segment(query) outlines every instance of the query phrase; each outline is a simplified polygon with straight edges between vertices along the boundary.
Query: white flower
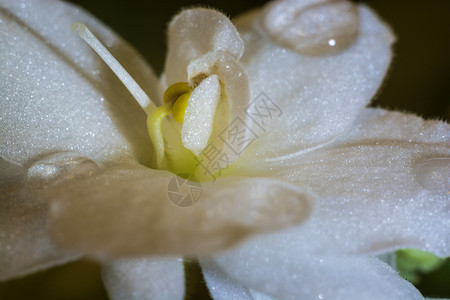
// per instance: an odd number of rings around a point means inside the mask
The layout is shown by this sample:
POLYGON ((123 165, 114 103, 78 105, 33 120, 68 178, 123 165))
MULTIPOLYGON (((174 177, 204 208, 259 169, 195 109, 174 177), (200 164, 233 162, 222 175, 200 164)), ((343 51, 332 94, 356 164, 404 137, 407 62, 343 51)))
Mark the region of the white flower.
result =
MULTIPOLYGON (((415 116, 365 107, 376 92, 389 65, 392 34, 369 9, 363 6, 348 9, 349 24, 357 25, 358 37, 351 26, 332 31, 342 23, 326 22, 325 31, 320 34, 331 46, 342 41, 347 47, 332 55, 309 56, 327 47, 322 40, 298 39, 297 31, 314 28, 315 16, 328 18, 340 4, 322 4, 307 24, 285 12, 305 9, 300 1, 283 1, 241 17, 237 22, 240 36, 226 17, 212 10, 199 9, 184 11, 172 21, 169 31, 169 55, 161 85, 134 51, 116 36, 80 9, 53 0, 17 1, 1 0, 0 63, 1 88, 0 135, 1 144, 0 279, 11 278, 65 261, 83 253, 110 261, 105 265, 104 280, 113 299, 182 298, 184 293, 183 261, 172 257, 113 261, 109 259, 156 255, 198 255, 211 293, 217 299, 270 297, 284 299, 421 299, 419 292, 374 255, 406 247, 420 248, 444 257, 450 254, 450 222, 448 196, 449 126, 439 121, 425 121, 415 116), (153 146, 148 137, 145 114, 114 75, 96 55, 70 31, 72 22, 85 22, 159 106, 165 88, 178 81, 187 81, 196 87, 198 101, 190 101, 183 125, 163 130, 168 160, 181 154, 184 145, 198 155, 229 125, 211 118, 224 96, 229 102, 229 120, 239 117, 257 137, 224 172, 228 176, 202 183, 202 198, 191 208, 177 208, 167 198, 167 187, 174 173, 149 168, 153 146), (242 108, 262 93, 280 109, 278 116, 264 121, 246 116, 242 108), (217 256, 217 251, 233 245, 250 235, 298 224, 308 218, 305 222, 276 233, 257 236, 238 247, 217 256), (278 22, 277 16, 284 14, 286 22, 278 22)), ((173 159, 175 165, 165 164, 170 170, 194 170, 173 159)))

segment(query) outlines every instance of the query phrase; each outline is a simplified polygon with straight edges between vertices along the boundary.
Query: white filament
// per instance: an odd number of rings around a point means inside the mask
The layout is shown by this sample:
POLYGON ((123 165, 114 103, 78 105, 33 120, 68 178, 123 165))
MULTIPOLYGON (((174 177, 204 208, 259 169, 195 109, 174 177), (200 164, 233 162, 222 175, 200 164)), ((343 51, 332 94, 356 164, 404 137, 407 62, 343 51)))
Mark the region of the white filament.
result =
POLYGON ((148 115, 156 108, 155 104, 153 103, 147 95, 131 76, 94 35, 85 24, 76 22, 72 26, 72 30, 77 31, 79 35, 102 59, 105 62, 121 81, 148 115))

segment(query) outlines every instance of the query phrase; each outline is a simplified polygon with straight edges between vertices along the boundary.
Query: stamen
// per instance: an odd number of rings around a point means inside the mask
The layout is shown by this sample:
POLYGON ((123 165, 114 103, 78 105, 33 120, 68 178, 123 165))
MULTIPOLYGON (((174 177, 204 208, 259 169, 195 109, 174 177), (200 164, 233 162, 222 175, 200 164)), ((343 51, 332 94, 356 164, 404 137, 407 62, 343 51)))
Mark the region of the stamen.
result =
POLYGON ((191 95, 187 93, 178 97, 172 108, 172 115, 175 120, 180 123, 183 123, 186 110, 190 96, 191 95))
POLYGON ((103 60, 111 69, 122 82, 130 92, 139 104, 148 115, 150 115, 152 111, 156 109, 155 105, 141 88, 136 82, 122 66, 101 43, 95 36, 87 27, 85 24, 76 22, 72 26, 72 30, 77 31, 79 36, 88 43, 91 47, 103 60))
POLYGON ((185 82, 178 82, 168 87, 164 94, 164 103, 170 103, 173 105, 172 110, 172 114, 174 119, 179 123, 183 123, 186 109, 190 96, 192 92, 192 88, 185 82))
POLYGON ((192 89, 186 82, 179 82, 170 86, 164 93, 164 105, 161 106, 152 111, 147 120, 148 131, 155 150, 156 160, 156 167, 162 170, 165 156, 165 145, 161 127, 163 119, 172 112, 175 120, 182 122, 184 118, 185 111, 192 89))
POLYGON ((161 126, 163 119, 168 115, 169 115, 172 109, 172 103, 167 103, 153 110, 150 114, 147 119, 147 125, 150 137, 155 151, 156 161, 156 167, 159 169, 163 169, 163 164, 165 153, 165 146, 161 126))

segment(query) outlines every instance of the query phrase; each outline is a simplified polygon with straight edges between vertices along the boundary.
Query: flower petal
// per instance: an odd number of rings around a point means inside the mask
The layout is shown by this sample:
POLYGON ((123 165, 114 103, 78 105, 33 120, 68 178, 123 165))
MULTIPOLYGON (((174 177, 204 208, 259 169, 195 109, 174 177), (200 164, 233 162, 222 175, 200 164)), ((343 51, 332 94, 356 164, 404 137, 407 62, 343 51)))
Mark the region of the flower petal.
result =
POLYGON ((150 159, 148 151, 151 147, 146 128, 146 116, 117 78, 91 49, 70 28, 75 21, 86 23, 100 38, 114 55, 144 87, 154 97, 153 93, 159 92, 157 80, 151 71, 133 49, 98 21, 81 9, 65 3, 47 0, 31 1, 16 1, 0 0, 0 17, 2 21, 2 29, 0 33, 0 125, 2 129, 0 133, 0 154, 5 160, 21 164, 40 155, 56 151, 75 151, 93 156, 97 159, 113 154, 132 151, 142 159, 150 159))
POLYGON ((214 300, 226 300, 231 299, 250 300, 254 300, 249 290, 241 285, 240 283, 230 277, 212 260, 201 260, 200 262, 203 274, 207 285, 211 295, 214 300))
POLYGON ((22 276, 30 273, 75 259, 77 255, 72 254, 59 250, 50 239, 47 233, 47 218, 48 214, 47 203, 38 202, 24 185, 22 178, 26 171, 19 167, 12 165, 0 158, 0 169, 2 174, 0 184, 0 281, 22 276), (9 178, 3 175, 3 170, 8 170, 8 174, 9 178))
POLYGON ((364 6, 359 6, 360 20, 360 33, 354 44, 344 51, 334 55, 314 56, 301 55, 275 44, 267 35, 261 27, 260 20, 264 15, 261 10, 246 15, 237 20, 236 26, 243 36, 246 49, 241 61, 245 65, 250 83, 251 97, 257 107, 250 106, 248 112, 254 121, 253 128, 259 137, 246 151, 242 157, 244 161, 256 160, 265 165, 282 161, 286 163, 287 159, 294 157, 302 151, 327 143, 347 131, 360 111, 367 105, 377 91, 385 75, 391 59, 391 45, 394 39, 392 34, 385 24, 370 10, 364 6), (262 92, 268 100, 263 103, 257 103, 258 97, 262 92), (281 116, 277 113, 281 110, 281 116))
MULTIPOLYGON (((184 11, 175 17, 169 27, 168 55, 166 60, 165 75, 162 79, 163 85, 169 85, 179 82, 188 82, 193 86, 197 86, 203 80, 212 75, 218 75, 221 87, 221 100, 218 104, 215 116, 214 122, 203 122, 203 127, 210 131, 214 126, 214 133, 210 134, 198 134, 206 131, 191 131, 190 137, 195 136, 195 140, 188 139, 187 134, 184 143, 188 140, 197 147, 187 146, 199 157, 208 145, 221 150, 227 157, 227 163, 223 163, 218 169, 223 168, 235 161, 243 150, 243 144, 229 149, 223 146, 228 138, 226 129, 235 121, 246 122, 245 110, 249 100, 249 86, 247 77, 244 69, 238 61, 244 51, 242 39, 234 26, 228 18, 215 10, 199 8, 184 11)), ((251 134, 248 128, 244 126, 242 132, 245 139, 251 134)), ((201 120, 202 116, 192 114, 194 119, 201 120)), ((208 169, 212 166, 201 159, 208 169)), ((190 126, 183 126, 185 131, 190 126)), ((192 113, 200 112, 192 109, 192 113)))
POLYGON ((107 291, 112 300, 149 300, 180 299, 184 299, 185 292, 184 267, 182 258, 143 258, 141 259, 126 259, 104 264, 102 268, 102 277, 107 291))
POLYGON ((226 300, 230 299, 249 300, 276 300, 276 298, 267 295, 263 293, 243 286, 236 280, 232 278, 222 270, 222 269, 213 259, 200 260, 203 274, 211 295, 214 300, 226 300))
POLYGON ((295 244, 291 244, 288 239, 281 246, 269 237, 265 237, 263 242, 247 243, 242 247, 227 252, 215 259, 219 266, 235 280, 248 287, 280 299, 406 299, 423 299, 419 291, 410 283, 399 276, 390 266, 375 258, 369 257, 334 255, 324 256, 308 253, 299 252, 295 244), (283 247, 283 251, 278 250, 283 247))
POLYGON ((82 180, 59 185, 55 188, 47 190, 43 197, 52 201, 50 231, 57 244, 65 248, 77 250, 99 257, 142 256, 167 254, 188 255, 207 254, 233 245, 252 234, 277 229, 303 221, 309 215, 311 208, 309 195, 301 189, 285 182, 260 178, 222 178, 214 182, 197 183, 188 181, 166 171, 154 170, 138 165, 131 164, 105 170, 82 180))
POLYGON ((213 131, 214 123, 214 118, 217 106, 221 98, 221 86, 217 75, 211 75, 203 80, 193 91, 190 97, 186 110, 181 133, 183 144, 186 148, 192 151, 195 155, 199 155, 207 145, 208 142, 213 131))
MULTIPOLYGON (((248 145, 244 142, 240 143, 242 137, 243 141, 247 137, 251 135, 250 128, 244 124, 247 122, 248 116, 244 113, 249 100, 249 86, 247 77, 245 71, 242 66, 234 57, 227 53, 222 51, 216 51, 210 52, 201 57, 190 62, 188 69, 188 78, 189 80, 209 74, 217 75, 220 83, 222 100, 218 103, 214 118, 214 130, 209 144, 204 146, 212 146, 221 150, 221 153, 227 155, 229 163, 234 162, 248 145), (233 128, 237 121, 245 125, 238 128, 233 128), (232 135, 238 132, 240 137, 237 137, 232 135)), ((192 118, 201 119, 199 113, 201 110, 197 109, 197 111, 192 110, 192 118)), ((211 168, 212 162, 206 167, 211 168)), ((227 167, 224 164, 222 168, 227 167)))
MULTIPOLYGON (((367 109, 356 122, 354 130, 346 137, 324 148, 304 154, 293 164, 277 170, 273 170, 272 175, 311 189, 318 199, 318 209, 308 222, 288 234, 302 251, 324 253, 380 253, 406 247, 422 249, 443 257, 450 256, 450 205, 448 195, 450 188, 449 178, 450 162, 450 129, 448 124, 437 121, 426 121, 416 116, 381 110, 367 109)), ((282 237, 279 243, 287 237, 282 237)))
POLYGON ((165 80, 168 85, 182 81, 186 81, 187 77, 187 67, 191 60, 201 57, 209 52, 216 51, 222 51, 231 55, 236 59, 240 58, 244 50, 243 42, 239 34, 234 26, 226 16, 216 10, 201 8, 197 8, 183 11, 174 18, 169 25, 168 34, 168 51, 165 68, 165 80))

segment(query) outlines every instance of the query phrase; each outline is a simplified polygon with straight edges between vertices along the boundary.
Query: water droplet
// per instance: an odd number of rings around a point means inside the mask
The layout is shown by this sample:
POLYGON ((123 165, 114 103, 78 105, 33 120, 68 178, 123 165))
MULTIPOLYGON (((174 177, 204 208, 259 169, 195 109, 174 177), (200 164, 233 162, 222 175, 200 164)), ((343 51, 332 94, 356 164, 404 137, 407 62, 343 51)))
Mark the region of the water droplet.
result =
POLYGON ((96 162, 91 159, 72 152, 60 152, 58 153, 49 155, 36 162, 29 167, 27 173, 27 180, 29 187, 42 189, 46 188, 50 185, 55 185, 68 180, 78 180, 92 175, 93 173, 101 168, 96 162))
POLYGON ((283 46, 305 55, 321 55, 335 53, 344 49, 353 43, 358 34, 359 28, 359 15, 356 5, 346 0, 287 0, 283 1, 277 1, 267 7, 267 11, 264 21, 264 25, 270 37, 283 46))
POLYGON ((419 161, 414 165, 414 169, 416 180, 422 184, 426 189, 437 192, 450 195, 450 157, 438 157, 434 158, 429 158, 423 159, 419 161))

